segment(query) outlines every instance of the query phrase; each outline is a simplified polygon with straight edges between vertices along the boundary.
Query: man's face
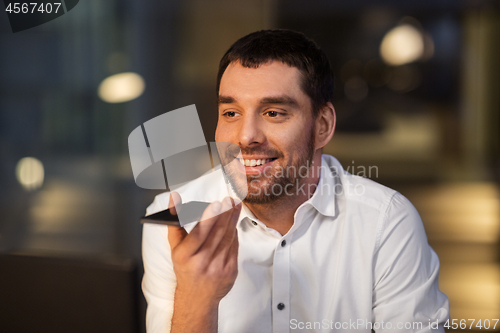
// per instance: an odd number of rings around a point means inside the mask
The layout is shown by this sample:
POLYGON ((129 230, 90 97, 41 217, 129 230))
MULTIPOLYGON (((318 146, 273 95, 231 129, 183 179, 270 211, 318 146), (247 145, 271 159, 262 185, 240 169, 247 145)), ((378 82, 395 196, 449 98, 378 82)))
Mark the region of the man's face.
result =
POLYGON ((236 144, 240 147, 243 159, 238 163, 232 163, 226 169, 233 187, 237 193, 245 193, 242 186, 247 186, 249 192, 244 202, 258 204, 269 203, 281 198, 295 195, 297 186, 307 179, 314 152, 314 123, 310 98, 300 89, 300 70, 280 62, 274 61, 255 68, 246 68, 237 63, 231 63, 225 71, 221 79, 219 93, 218 122, 215 138, 217 142, 228 142, 236 144), (241 176, 246 174, 248 186, 243 182, 241 176))

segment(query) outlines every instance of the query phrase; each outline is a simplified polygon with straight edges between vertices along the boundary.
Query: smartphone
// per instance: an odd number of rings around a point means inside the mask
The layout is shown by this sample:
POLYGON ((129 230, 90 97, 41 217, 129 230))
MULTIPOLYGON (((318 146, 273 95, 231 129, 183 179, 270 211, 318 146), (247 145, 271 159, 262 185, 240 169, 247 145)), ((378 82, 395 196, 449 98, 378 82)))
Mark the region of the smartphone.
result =
POLYGON ((141 223, 152 223, 166 225, 177 226, 182 227, 187 224, 200 221, 203 213, 210 203, 206 202, 195 201, 191 201, 181 205, 179 210, 182 211, 182 224, 179 220, 178 216, 171 213, 169 209, 163 210, 153 214, 146 216, 142 217, 140 220, 141 223))

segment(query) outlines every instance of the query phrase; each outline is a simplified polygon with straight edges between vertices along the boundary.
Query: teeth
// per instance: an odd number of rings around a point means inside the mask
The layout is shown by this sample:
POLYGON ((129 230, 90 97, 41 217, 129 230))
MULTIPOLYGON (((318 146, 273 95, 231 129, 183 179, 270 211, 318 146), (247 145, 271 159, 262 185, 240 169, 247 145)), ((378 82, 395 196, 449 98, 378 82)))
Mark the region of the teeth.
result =
POLYGON ((250 159, 239 159, 238 157, 239 162, 243 165, 253 167, 262 165, 271 161, 271 159, 256 159, 258 160, 253 159, 249 160, 250 159))

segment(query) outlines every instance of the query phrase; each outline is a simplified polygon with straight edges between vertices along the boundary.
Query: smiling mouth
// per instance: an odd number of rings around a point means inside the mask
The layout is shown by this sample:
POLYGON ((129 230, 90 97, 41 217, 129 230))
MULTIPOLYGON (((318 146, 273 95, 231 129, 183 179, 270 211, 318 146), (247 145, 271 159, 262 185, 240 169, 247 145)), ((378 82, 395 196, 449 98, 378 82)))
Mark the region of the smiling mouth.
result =
POLYGON ((251 167, 260 166, 273 161, 277 159, 278 158, 260 159, 244 159, 238 158, 238 161, 243 165, 247 167, 251 167))

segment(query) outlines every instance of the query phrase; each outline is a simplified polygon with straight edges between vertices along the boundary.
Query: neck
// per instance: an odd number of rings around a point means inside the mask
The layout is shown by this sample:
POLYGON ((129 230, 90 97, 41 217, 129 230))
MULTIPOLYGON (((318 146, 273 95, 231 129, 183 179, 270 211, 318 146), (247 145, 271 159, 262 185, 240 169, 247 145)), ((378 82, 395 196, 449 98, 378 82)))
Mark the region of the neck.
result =
POLYGON ((259 204, 246 204, 253 214, 268 227, 276 230, 282 235, 286 234, 294 224, 294 215, 298 207, 310 198, 314 193, 315 189, 319 182, 321 168, 321 149, 315 153, 308 177, 299 181, 299 185, 304 191, 296 191, 296 194, 291 196, 284 195, 269 203, 259 204))

